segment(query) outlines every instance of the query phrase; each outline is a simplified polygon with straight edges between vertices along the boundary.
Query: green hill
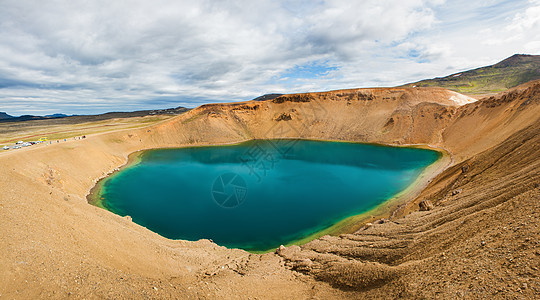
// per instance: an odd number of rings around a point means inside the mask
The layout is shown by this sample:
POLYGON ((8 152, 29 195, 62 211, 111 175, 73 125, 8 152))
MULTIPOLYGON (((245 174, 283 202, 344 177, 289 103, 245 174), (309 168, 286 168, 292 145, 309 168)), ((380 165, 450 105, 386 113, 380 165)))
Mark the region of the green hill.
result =
POLYGON ((494 65, 454 74, 445 77, 430 79, 404 85, 405 86, 432 87, 441 87, 458 92, 468 94, 478 94, 491 93, 503 91, 535 79, 540 79, 540 55, 526 55, 516 54, 494 65))

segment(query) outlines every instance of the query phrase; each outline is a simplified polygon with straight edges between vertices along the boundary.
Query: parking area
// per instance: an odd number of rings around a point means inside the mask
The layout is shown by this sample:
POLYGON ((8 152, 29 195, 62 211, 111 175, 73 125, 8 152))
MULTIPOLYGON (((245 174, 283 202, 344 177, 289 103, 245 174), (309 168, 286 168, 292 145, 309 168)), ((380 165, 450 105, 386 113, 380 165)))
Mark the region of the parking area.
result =
POLYGON ((4 145, 2 148, 3 151, 20 149, 24 147, 29 147, 34 145, 41 144, 49 145, 55 143, 66 142, 69 140, 77 140, 84 139, 87 137, 84 135, 82 136, 78 136, 67 139, 68 138, 64 139, 48 140, 45 136, 35 141, 28 141, 24 142, 22 141, 18 141, 14 144, 10 145, 4 145))

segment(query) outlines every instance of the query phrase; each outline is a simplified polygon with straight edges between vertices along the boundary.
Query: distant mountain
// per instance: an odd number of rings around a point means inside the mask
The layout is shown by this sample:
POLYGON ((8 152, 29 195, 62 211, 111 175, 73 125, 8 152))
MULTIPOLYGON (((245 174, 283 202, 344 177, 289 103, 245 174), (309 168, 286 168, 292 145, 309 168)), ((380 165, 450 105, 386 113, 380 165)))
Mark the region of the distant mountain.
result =
POLYGON ((258 97, 252 100, 256 101, 260 101, 271 100, 283 95, 284 94, 278 94, 272 93, 274 94, 266 94, 258 97))
POLYGON ((489 66, 453 74, 445 77, 430 79, 404 85, 405 86, 430 87, 441 87, 461 93, 472 94, 478 94, 500 92, 527 82, 533 80, 540 79, 540 55, 530 55, 516 54, 494 65, 489 66))
POLYGON ((0 112, 0 120, 15 118, 13 116, 9 115, 8 114, 4 112, 0 112))
POLYGON ((16 121, 23 121, 34 120, 38 120, 47 119, 46 117, 30 115, 22 115, 18 117, 14 117, 10 119, 4 121, 11 121, 9 122, 16 121))
POLYGON ((168 114, 173 115, 180 114, 189 110, 188 108, 182 107, 177 107, 175 108, 152 110, 145 110, 130 112, 112 112, 96 115, 74 115, 70 116, 63 114, 55 114, 44 116, 23 115, 18 117, 13 117, 4 113, 0 113, 0 123, 29 121, 36 120, 49 120, 54 119, 59 122, 69 124, 79 122, 87 122, 105 120, 117 118, 121 118, 140 117, 154 115, 164 115, 168 114), (9 118, 2 118, 5 114, 9 118))
POLYGON ((24 115, 23 115, 16 117, 5 114, 5 115, 9 116, 6 118, 2 118, 1 112, 0 115, 0 122, 17 122, 35 120, 42 120, 49 119, 62 118, 67 117, 67 115, 61 114, 57 114, 44 116, 24 115))
POLYGON ((59 118, 66 117, 69 115, 59 113, 55 113, 57 114, 46 115, 43 117, 52 118, 59 118))
POLYGON ((55 114, 43 116, 25 115, 17 116, 19 117, 12 116, 4 112, 0 112, 0 122, 13 122, 22 121, 35 120, 39 120, 55 118, 61 118, 66 117, 69 115, 61 114, 55 114))

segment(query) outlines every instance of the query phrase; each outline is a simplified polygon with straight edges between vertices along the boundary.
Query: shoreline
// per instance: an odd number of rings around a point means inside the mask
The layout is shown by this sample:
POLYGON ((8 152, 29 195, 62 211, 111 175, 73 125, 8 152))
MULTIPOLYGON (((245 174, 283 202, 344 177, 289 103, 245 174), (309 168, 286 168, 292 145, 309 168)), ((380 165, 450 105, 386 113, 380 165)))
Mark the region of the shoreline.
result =
POLYGON ((103 185, 106 181, 117 173, 121 171, 125 168, 133 166, 137 164, 141 161, 141 157, 145 150, 140 150, 132 153, 128 155, 127 162, 123 165, 115 169, 104 176, 100 178, 95 181, 95 185, 90 189, 85 198, 89 204, 93 205, 106 210, 109 211, 103 204, 102 199, 102 193, 101 193, 103 185))
POLYGON ((227 143, 223 144, 194 145, 181 146, 175 147, 157 147, 138 150, 127 155, 126 162, 122 165, 114 169, 110 172, 105 175, 94 180, 95 184, 86 192, 85 198, 89 204, 102 208, 108 211, 102 204, 101 193, 101 187, 105 182, 109 178, 124 169, 135 165, 139 163, 142 155, 147 151, 163 149, 173 149, 196 148, 203 147, 226 146, 231 146, 240 144, 251 140, 246 140, 244 141, 227 143))
MULTIPOLYGON (((436 176, 452 165, 453 160, 448 152, 442 151, 427 147, 426 149, 434 150, 441 153, 441 157, 435 162, 425 168, 418 176, 415 181, 402 191, 381 203, 375 207, 363 213, 348 217, 323 230, 298 240, 288 243, 283 246, 302 245, 310 242, 326 235, 337 236, 344 234, 353 234, 364 227, 368 223, 385 218, 390 218, 393 214, 400 206, 408 203, 416 198, 436 176)), ((269 250, 260 253, 267 253, 269 250)))
MULTIPOLYGON (((367 143, 354 141, 332 140, 308 138, 282 138, 276 140, 300 140, 326 142, 349 143, 387 147, 414 148, 436 151, 440 156, 435 162, 425 167, 413 182, 402 191, 387 199, 373 208, 361 214, 349 216, 328 227, 296 240, 287 243, 283 246, 290 246, 294 245, 301 246, 326 235, 330 235, 337 236, 343 234, 351 234, 361 229, 367 223, 383 218, 390 218, 395 211, 402 205, 412 201, 431 181, 435 177, 453 164, 454 160, 452 154, 447 150, 443 148, 425 144, 397 144, 367 143)), ((115 213, 106 208, 102 200, 102 192, 103 184, 110 178, 123 169, 137 165, 146 151, 165 149, 176 149, 225 146, 233 146, 252 141, 266 139, 251 139, 243 141, 218 144, 189 145, 176 147, 164 147, 143 149, 130 153, 127 157, 126 163, 104 176, 98 179, 95 184, 89 191, 86 197, 88 204, 101 208, 116 215, 115 213)), ((274 248, 263 250, 251 250, 239 249, 247 252, 257 254, 262 254, 271 252, 276 249, 274 248)), ((204 240, 209 238, 202 238, 198 240, 204 240)))

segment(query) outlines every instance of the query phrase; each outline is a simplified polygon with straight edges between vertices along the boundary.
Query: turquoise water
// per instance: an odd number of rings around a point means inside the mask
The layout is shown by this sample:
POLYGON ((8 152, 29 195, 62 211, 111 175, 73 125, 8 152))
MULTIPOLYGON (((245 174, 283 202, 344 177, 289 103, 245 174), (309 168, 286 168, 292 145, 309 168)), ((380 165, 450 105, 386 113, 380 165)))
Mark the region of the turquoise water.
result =
POLYGON ((439 158, 439 152, 423 149, 390 147, 351 143, 287 140, 261 140, 243 143, 239 145, 150 150, 143 153, 138 164, 128 167, 105 180, 100 191, 102 205, 107 209, 122 216, 129 215, 133 221, 167 238, 193 240, 206 238, 224 246, 249 250, 267 250, 302 238, 324 229, 346 218, 370 210, 409 186, 424 169, 439 158))

